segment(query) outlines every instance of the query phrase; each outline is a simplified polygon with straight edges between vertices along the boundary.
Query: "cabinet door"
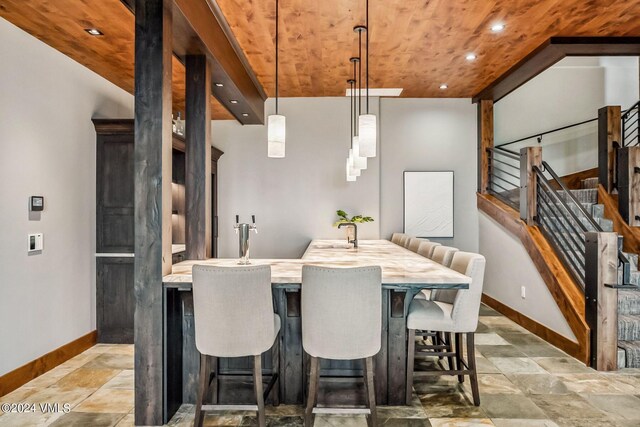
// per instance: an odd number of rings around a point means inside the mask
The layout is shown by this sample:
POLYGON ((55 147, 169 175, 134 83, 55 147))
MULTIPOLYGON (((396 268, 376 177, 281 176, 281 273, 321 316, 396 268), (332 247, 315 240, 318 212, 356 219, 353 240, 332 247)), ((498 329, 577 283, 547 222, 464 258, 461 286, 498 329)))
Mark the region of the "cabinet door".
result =
POLYGON ((96 284, 96 307, 98 342, 107 343, 132 344, 133 338, 135 302, 134 297, 134 258, 123 258, 101 257, 96 260, 97 279, 96 284))
POLYGON ((96 247, 98 253, 132 253, 134 249, 134 150, 133 135, 99 135, 97 147, 96 208, 96 222, 97 236, 96 247))

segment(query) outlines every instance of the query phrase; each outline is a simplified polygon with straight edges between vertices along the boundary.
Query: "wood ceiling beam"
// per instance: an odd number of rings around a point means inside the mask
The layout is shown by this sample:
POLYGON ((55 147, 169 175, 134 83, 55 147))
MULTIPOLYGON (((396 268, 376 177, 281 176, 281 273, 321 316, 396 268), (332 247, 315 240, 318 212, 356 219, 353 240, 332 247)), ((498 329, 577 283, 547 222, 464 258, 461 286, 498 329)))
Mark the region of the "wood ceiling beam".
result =
POLYGON ((496 102, 538 75, 562 59, 568 56, 640 56, 640 37, 552 37, 528 55, 473 97, 472 101, 476 103, 481 100, 491 100, 496 102))
MULTIPOLYGON (((241 124, 264 124, 264 104, 267 96, 240 48, 215 0, 174 0, 173 17, 173 53, 184 63, 185 55, 207 55, 212 65, 212 94, 241 124), (232 105, 231 100, 238 101, 232 105), (216 83, 224 85, 216 87, 216 83)), ((121 0, 134 13, 133 0, 121 0)))

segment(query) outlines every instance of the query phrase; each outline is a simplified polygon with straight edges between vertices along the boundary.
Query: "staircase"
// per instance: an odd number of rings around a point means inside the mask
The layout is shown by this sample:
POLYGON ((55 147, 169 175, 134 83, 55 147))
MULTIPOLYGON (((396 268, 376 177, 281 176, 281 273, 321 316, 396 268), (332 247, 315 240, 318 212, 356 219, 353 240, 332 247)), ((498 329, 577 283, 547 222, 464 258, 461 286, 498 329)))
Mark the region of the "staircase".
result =
MULTIPOLYGON (((640 368, 640 287, 629 289, 619 289, 618 294, 618 367, 623 368, 640 368)), ((613 222, 604 217, 604 206, 597 203, 597 192, 598 178, 589 178, 581 181, 580 189, 570 190, 573 194, 593 217, 596 223, 605 231, 613 231, 613 222)), ((638 254, 632 254, 626 253, 631 265, 630 283, 636 286, 640 286, 640 271, 638 271, 638 254)), ((622 271, 620 267, 618 283, 622 283, 622 271)), ((559 191, 558 195, 562 198, 567 197, 559 191)), ((591 229, 588 223, 584 224, 591 229)))

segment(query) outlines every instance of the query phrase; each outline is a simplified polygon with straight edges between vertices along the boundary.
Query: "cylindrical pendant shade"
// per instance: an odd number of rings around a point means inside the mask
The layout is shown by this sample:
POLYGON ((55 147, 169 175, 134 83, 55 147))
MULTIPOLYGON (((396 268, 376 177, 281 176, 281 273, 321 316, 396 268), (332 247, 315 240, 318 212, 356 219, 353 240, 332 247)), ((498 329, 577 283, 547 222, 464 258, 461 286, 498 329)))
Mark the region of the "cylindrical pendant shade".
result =
POLYGON ((355 165, 355 161, 353 153, 353 149, 349 149, 348 161, 351 168, 351 174, 357 177, 361 175, 361 171, 355 165))
POLYGON ((377 129, 376 116, 372 114, 359 115, 358 125, 359 133, 359 155, 363 157, 375 157, 376 155, 377 129))
POLYGON ((359 146, 359 137, 354 135, 353 140, 353 146, 352 150, 353 154, 353 162, 354 168, 361 170, 367 169, 367 158, 362 156, 361 157, 359 146))
POLYGON ((352 182, 356 181, 356 176, 351 174, 352 169, 351 166, 350 161, 347 157, 346 162, 346 179, 348 182, 352 182))
POLYGON ((284 158, 285 156, 286 119, 284 115, 270 115, 268 118, 268 158, 284 158))

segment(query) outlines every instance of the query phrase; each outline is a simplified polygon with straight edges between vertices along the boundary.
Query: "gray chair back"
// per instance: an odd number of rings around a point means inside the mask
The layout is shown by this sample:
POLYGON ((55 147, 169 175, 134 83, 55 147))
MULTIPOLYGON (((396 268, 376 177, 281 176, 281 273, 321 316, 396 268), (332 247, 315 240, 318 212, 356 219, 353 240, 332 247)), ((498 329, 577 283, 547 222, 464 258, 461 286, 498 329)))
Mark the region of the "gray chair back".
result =
POLYGON ((424 257, 431 259, 433 252, 434 248, 438 246, 441 246, 441 244, 436 242, 427 241, 425 242, 421 242, 417 251, 418 254, 424 257))
POLYGON ((395 244, 399 245, 404 235, 406 234, 402 233, 393 233, 391 238, 391 242, 395 244))
POLYGON ((454 253, 452 262, 450 268, 456 271, 471 277, 472 281, 467 290, 438 290, 437 294, 432 296, 432 300, 453 304, 451 316, 456 326, 456 332, 474 332, 477 328, 483 285, 485 266, 486 262, 483 255, 472 253, 459 251, 454 253))
POLYGON ((407 248, 413 252, 417 253, 419 247, 422 242, 427 242, 430 240, 422 238, 414 237, 415 238, 410 238, 409 241, 407 248))
POLYGON ((453 257, 454 253, 458 251, 458 249, 453 247, 439 245, 439 246, 434 247, 431 259, 446 267, 450 267, 453 257))
POLYGON ((194 265, 193 270, 193 292, 195 335, 196 347, 201 354, 219 357, 234 357, 259 355, 271 348, 279 325, 274 316, 271 282, 271 266, 220 267, 201 265, 194 265))
POLYGON ((304 265, 302 270, 301 311, 302 321, 302 346, 310 356, 338 360, 351 360, 369 357, 378 353, 381 347, 381 327, 382 305, 381 270, 379 266, 349 268, 332 268, 304 265))

